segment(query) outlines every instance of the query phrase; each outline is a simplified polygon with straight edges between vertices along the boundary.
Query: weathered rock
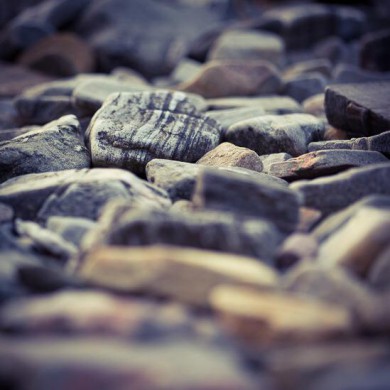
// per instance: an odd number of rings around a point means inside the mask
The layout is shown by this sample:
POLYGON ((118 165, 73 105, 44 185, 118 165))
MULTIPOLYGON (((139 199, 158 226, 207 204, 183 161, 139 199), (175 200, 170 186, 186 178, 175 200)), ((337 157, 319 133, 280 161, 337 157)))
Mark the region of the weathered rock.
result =
POLYGON ((206 98, 213 98, 235 96, 244 96, 274 94, 280 91, 281 85, 281 81, 277 69, 271 64, 265 61, 260 61, 251 60, 247 61, 239 60, 214 60, 206 63, 201 69, 197 76, 185 83, 176 87, 182 91, 196 93, 206 98))
POLYGON ((236 146, 227 142, 224 142, 209 152, 204 155, 201 159, 197 161, 198 164, 215 167, 240 167, 259 172, 261 172, 263 168, 262 160, 260 158, 254 151, 246 148, 236 146))
POLYGON ((117 169, 84 169, 82 170, 72 170, 26 175, 7 181, 0 186, 0 201, 14 208, 16 217, 26 220, 45 220, 52 216, 67 216, 97 219, 101 210, 109 200, 118 198, 125 199, 133 208, 141 205, 148 208, 168 208, 170 204, 167 194, 156 187, 138 178, 129 172, 117 169))
POLYGON ((280 341, 309 341, 328 340, 334 338, 339 338, 352 333, 352 318, 348 310, 337 304, 331 304, 292 294, 287 295, 279 292, 257 291, 253 289, 221 286, 214 289, 210 298, 210 304, 216 311, 220 312, 228 328, 234 334, 251 344, 267 344, 280 341))
POLYGON ((380 153, 368 151, 350 150, 321 150, 308 153, 295 158, 290 159, 284 162, 275 163, 270 166, 269 173, 273 175, 289 181, 310 178, 316 178, 322 176, 326 176, 343 171, 350 168, 382 163, 390 162, 387 158, 380 153))
POLYGON ((390 82, 374 82, 372 83, 356 84, 334 85, 326 89, 325 96, 325 103, 326 115, 330 124, 336 127, 361 136, 369 136, 378 134, 390 129, 390 114, 388 108, 388 102, 390 98, 390 82))
POLYGON ((284 45, 282 40, 277 35, 269 33, 252 30, 228 30, 219 36, 219 38, 215 41, 208 54, 208 60, 225 60, 229 59, 250 60, 266 60, 276 65, 283 65, 284 59, 284 45))
POLYGON ((378 290, 390 290, 390 248, 388 245, 377 258, 375 262, 372 266, 368 276, 368 282, 370 286, 378 290))
POLYGON ((347 140, 326 141, 314 142, 309 144, 308 148, 310 152, 314 151, 323 150, 335 149, 358 150, 363 150, 376 151, 386 155, 390 155, 390 130, 377 135, 369 137, 354 138, 347 140))
POLYGON ((390 163, 385 163, 366 167, 356 168, 328 177, 315 179, 311 181, 299 181, 291 185, 290 188, 300 192, 303 196, 305 205, 309 207, 318 209, 326 215, 342 209, 362 198, 369 195, 390 195, 390 183, 388 179, 390 175, 390 163))
POLYGON ((311 142, 320 139, 324 131, 324 124, 316 118, 307 114, 291 114, 282 116, 264 116, 251 119, 240 122, 228 128, 225 135, 227 141, 239 146, 243 146, 253 150, 260 155, 285 152, 295 157, 307 152, 307 145, 311 142))
POLYGON ((362 68, 374 71, 390 71, 390 62, 387 50, 386 49, 390 44, 390 30, 388 29, 386 30, 377 31, 368 34, 363 37, 361 41, 360 52, 360 64, 362 68))
POLYGON ((72 76, 81 73, 86 73, 94 71, 94 56, 90 47, 82 40, 73 34, 67 33, 62 33, 49 36, 40 40, 23 53, 18 60, 21 65, 55 76, 63 77, 72 76))
POLYGON ((309 73, 305 74, 296 76, 286 79, 283 89, 284 93, 289 96, 293 98, 299 102, 302 102, 306 99, 310 97, 318 94, 323 93, 327 83, 327 79, 319 73, 309 73))
POLYGON ((129 293, 137 293, 168 298, 181 302, 205 307, 209 304, 208 299, 210 292, 217 286, 223 284, 261 288, 269 288, 275 286, 277 279, 276 273, 272 269, 255 259, 230 254, 157 245, 158 246, 146 247, 123 248, 117 247, 103 247, 91 252, 84 260, 78 271, 78 275, 87 282, 99 286, 129 293), (196 279, 196 284, 192 283, 196 279))
POLYGON ((302 102, 304 112, 321 118, 325 118, 325 108, 324 104, 325 100, 325 95, 322 93, 315 95, 308 98, 302 102))
POLYGON ((93 166, 114 167, 123 167, 135 173, 143 175, 147 163, 154 158, 160 158, 177 160, 189 162, 195 162, 206 153, 218 145, 221 135, 220 127, 214 120, 200 114, 190 102, 186 95, 180 92, 150 92, 129 94, 113 94, 105 101, 104 106, 94 115, 87 132, 87 137, 91 152, 93 166))
POLYGON ((289 154, 285 153, 273 153, 275 154, 263 155, 259 156, 262 162, 263 166, 263 172, 269 174, 271 165, 275 163, 286 161, 293 157, 289 154))

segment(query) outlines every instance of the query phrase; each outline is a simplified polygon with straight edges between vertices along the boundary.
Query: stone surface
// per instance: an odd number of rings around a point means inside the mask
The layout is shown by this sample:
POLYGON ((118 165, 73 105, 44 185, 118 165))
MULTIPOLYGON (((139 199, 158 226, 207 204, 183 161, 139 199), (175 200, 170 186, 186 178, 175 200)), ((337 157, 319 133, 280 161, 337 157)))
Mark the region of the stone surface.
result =
POLYGON ((285 153, 272 153, 274 154, 262 155, 260 156, 263 166, 263 172, 269 174, 270 172, 270 168, 272 164, 282 162, 289 160, 289 159, 293 157, 289 154, 285 153))
POLYGON ((183 58, 178 64, 172 72, 170 76, 171 79, 176 83, 184 82, 194 77, 198 72, 201 66, 201 63, 189 58, 183 58))
POLYGON ((331 83, 334 84, 358 83, 367 82, 373 82, 390 81, 390 72, 381 72, 365 70, 355 65, 347 64, 338 64, 334 69, 332 73, 332 79, 331 83))
POLYGON ((309 97, 302 102, 304 112, 321 118, 325 118, 325 105, 324 107, 325 95, 322 93, 309 97))
POLYGON ((373 71, 390 71, 390 61, 388 57, 388 53, 385 48, 390 45, 390 30, 388 29, 386 30, 376 31, 368 34, 363 37, 360 43, 361 44, 360 49, 359 55, 360 59, 360 65, 365 69, 373 71))
POLYGON ((390 93, 390 82, 376 82, 374 83, 340 85, 334 85, 326 89, 325 96, 325 103, 326 115, 330 124, 336 127, 361 136, 369 136, 378 134, 390 129, 390 116, 388 108, 388 104, 390 93))
POLYGON ((302 102, 306 99, 312 96, 319 94, 323 92, 327 83, 327 79, 321 74, 312 72, 314 73, 309 73, 292 77, 285 79, 285 83, 283 89, 284 93, 289 96, 293 98, 299 102, 302 102))
POLYGON ((14 177, 30 173, 38 173, 71 169, 89 168, 90 164, 90 158, 89 153, 81 139, 81 129, 78 120, 73 116, 65 116, 54 122, 51 122, 41 129, 28 132, 18 137, 0 143, 0 152, 1 156, 0 167, 0 183, 14 177))
POLYGON ((390 175, 390 163, 378 164, 368 167, 354 168, 342 173, 328 177, 315 179, 311 181, 298 181, 289 187, 300 192, 304 198, 304 204, 309 207, 315 208, 327 215, 350 205, 356 201, 368 195, 390 195, 390 183, 388 178, 390 175))
POLYGON ((263 183, 259 180, 232 172, 227 172, 212 170, 203 170, 198 177, 192 200, 195 208, 200 209, 211 210, 235 213, 237 217, 256 218, 264 218, 275 224, 280 230, 289 232, 295 229, 298 219, 298 210, 300 200, 296 193, 282 186, 274 184, 263 183))
POLYGON ((182 92, 161 92, 149 93, 145 92, 136 94, 115 94, 105 101, 104 106, 96 113, 91 122, 87 134, 88 144, 91 151, 92 162, 94 166, 112 167, 122 167, 138 174, 144 174, 146 164, 154 158, 163 158, 191 162, 195 162, 206 153, 218 145, 221 135, 219 125, 212 119, 201 115, 182 92))
POLYGON ((195 77, 187 82, 176 87, 182 91, 196 93, 206 98, 214 98, 234 96, 269 95, 277 93, 281 88, 281 81, 277 69, 271 64, 265 61, 261 61, 249 60, 245 61, 241 60, 215 60, 206 63, 195 77))
POLYGON ((225 135, 225 140, 239 146, 243 146, 253 150, 260 155, 276 153, 287 153, 296 156, 307 152, 307 145, 314 140, 319 140, 323 134, 324 128, 323 123, 313 116, 306 114, 291 114, 282 116, 264 116, 251 119, 240 122, 228 128, 225 135))
POLYGON ((378 290, 390 290, 390 249, 388 245, 377 258, 375 262, 372 266, 368 275, 368 281, 370 286, 378 290))
POLYGON ((370 151, 348 150, 321 150, 308 153, 295 158, 292 158, 284 162, 275 163, 270 166, 269 173, 273 175, 289 181, 310 178, 316 178, 322 176, 326 176, 346 170, 350 168, 382 163, 390 162, 387 158, 380 153, 370 151))
POLYGON ((328 78, 331 74, 331 70, 332 66, 330 61, 325 59, 312 59, 314 60, 305 61, 296 63, 290 66, 284 71, 283 76, 287 80, 294 77, 309 73, 309 74, 313 73, 320 74, 328 78))

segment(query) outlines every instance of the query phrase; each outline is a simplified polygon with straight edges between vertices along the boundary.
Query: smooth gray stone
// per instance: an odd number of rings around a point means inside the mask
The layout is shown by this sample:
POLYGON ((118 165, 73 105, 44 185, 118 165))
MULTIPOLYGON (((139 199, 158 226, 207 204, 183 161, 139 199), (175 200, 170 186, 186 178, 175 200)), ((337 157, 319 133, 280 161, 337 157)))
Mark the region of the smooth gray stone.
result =
POLYGON ((282 238, 281 234, 269 221, 262 219, 251 219, 239 220, 231 213, 203 212, 180 213, 163 211, 130 208, 125 202, 108 205, 98 224, 97 228, 89 232, 83 241, 82 249, 84 253, 102 245, 146 246, 156 244, 164 244, 227 252, 251 256, 269 262, 282 238))
POLYGON ((372 151, 348 150, 320 150, 313 152, 307 153, 295 158, 290 159, 284 162, 273 163, 270 167, 269 172, 270 174, 284 179, 289 181, 310 178, 316 178, 321 176, 325 176, 340 172, 350 168, 370 165, 374 164, 390 162, 383 154, 372 151))
POLYGON ((139 93, 121 93, 111 95, 92 119, 86 135, 91 152, 93 166, 110 167, 121 167, 140 175, 145 175, 145 165, 154 158, 172 159, 187 162, 195 162, 210 150, 214 148, 219 144, 221 137, 221 129, 218 123, 212 119, 199 113, 186 94, 179 92, 158 91, 139 93))
POLYGON ((286 182, 278 178, 268 175, 243 168, 233 167, 210 167, 199 164, 194 164, 175 161, 171 160, 153 159, 146 165, 146 174, 148 181, 161 188, 167 191, 173 202, 182 199, 188 200, 192 197, 197 180, 202 171, 206 169, 215 169, 220 171, 237 173, 245 177, 251 177, 266 184, 272 184, 286 186, 286 182))
POLYGON ((309 144, 308 148, 310 152, 314 151, 323 150, 337 149, 356 150, 366 150, 379 152, 386 155, 390 155, 390 130, 377 135, 369 137, 354 138, 347 140, 338 140, 324 141, 314 142, 309 144))
POLYGON ((287 153, 273 153, 275 154, 271 154, 259 156, 262 162, 263 166, 263 172, 269 174, 270 174, 270 168, 272 164, 282 162, 289 160, 289 159, 293 157, 289 154, 287 153))
POLYGON ((151 208, 169 208, 171 204, 167 194, 163 191, 145 181, 126 171, 118 169, 83 169, 81 170, 70 170, 46 173, 25 175, 8 181, 0 185, 0 202, 7 204, 14 208, 15 216, 27 220, 34 220, 45 221, 52 216, 68 216, 92 219, 97 219, 102 209, 109 201, 117 198, 125 199, 134 207, 141 205, 151 208))
POLYGON ((383 82, 375 82, 356 84, 347 84, 333 85, 327 88, 325 94, 325 107, 327 119, 331 125, 339 129, 361 136, 371 136, 390 130, 390 113, 389 109, 390 91, 390 82, 383 82))
POLYGON ((298 222, 298 217, 300 200, 296 193, 278 184, 273 184, 263 182, 253 177, 241 175, 233 172, 229 172, 206 169, 201 171, 198 177, 192 200, 195 209, 216 211, 234 213, 237 217, 266 219, 273 223, 282 231, 289 232, 293 231, 298 222))
POLYGON ((320 210, 324 215, 328 215, 346 207, 368 195, 390 195, 390 163, 376 164, 368 167, 354 168, 344 172, 324 178, 320 178, 309 181, 305 180, 296 182, 290 185, 290 188, 299 192, 303 195, 304 203, 305 206, 320 210))
POLYGON ((239 146, 243 146, 253 150, 260 155, 276 153, 287 153, 293 156, 298 156, 307 152, 307 146, 310 142, 321 139, 324 131, 324 124, 315 117, 307 114, 292 114, 280 116, 263 116, 243 121, 229 127, 225 135, 227 141, 239 146))
POLYGON ((0 165, 0 183, 14 177, 31 173, 38 173, 72 169, 88 168, 90 165, 90 156, 81 138, 81 129, 78 120, 73 116, 64 116, 58 120, 50 123, 40 129, 28 132, 18 137, 0 143, 0 152, 1 156, 0 165))
POLYGON ((308 73, 303 75, 295 76, 285 80, 284 89, 283 87, 284 94, 288 95, 296 100, 301 103, 306 99, 310 97, 318 94, 323 93, 327 83, 326 77, 319 73, 308 73))

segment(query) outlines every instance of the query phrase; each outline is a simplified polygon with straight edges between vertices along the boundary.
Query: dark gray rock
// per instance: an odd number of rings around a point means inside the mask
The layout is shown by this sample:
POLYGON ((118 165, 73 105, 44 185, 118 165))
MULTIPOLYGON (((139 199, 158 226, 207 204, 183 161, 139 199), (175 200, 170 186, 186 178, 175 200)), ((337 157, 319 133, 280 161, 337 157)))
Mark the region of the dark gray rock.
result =
POLYGON ((298 191, 304 196, 304 204, 309 207, 315 208, 327 215, 346 207, 368 195, 390 195, 390 163, 383 164, 376 164, 368 167, 354 168, 344 172, 324 178, 320 178, 309 181, 299 181, 290 185, 291 189, 298 191))
POLYGON ((388 107, 388 102, 390 98, 390 82, 371 82, 373 83, 335 85, 328 87, 325 93, 325 106, 327 119, 332 126, 361 136, 369 136, 381 133, 390 129, 390 115, 388 107))
POLYGON ((31 131, 13 139, 0 143, 0 151, 1 155, 0 168, 1 172, 0 177, 0 183, 14 177, 30 173, 38 173, 71 169, 89 168, 90 164, 90 158, 89 153, 81 139, 81 131, 79 121, 73 116, 65 116, 56 121, 50 123, 41 129, 31 131))
POLYGON ((283 90, 285 94, 293 98, 299 102, 302 102, 306 99, 314 95, 318 94, 323 93, 327 83, 327 79, 319 73, 309 73, 305 74, 292 77, 286 78, 283 90))
POLYGON ((288 181, 325 176, 340 172, 353 167, 359 167, 374 164, 390 162, 387 158, 380 153, 376 152, 353 150, 322 150, 311 152, 288 160, 284 162, 275 163, 270 166, 269 172, 270 174, 284 179, 288 181))
POLYGON ((294 230, 298 221, 299 197, 296 193, 280 185, 265 183, 253 177, 241 175, 233 172, 229 172, 204 169, 198 177, 192 200, 194 207, 200 210, 210 210, 234 213, 237 217, 266 219, 275 224, 280 230, 290 232, 294 230))
POLYGON ((390 61, 388 53, 389 52, 385 49, 390 46, 390 29, 385 29, 387 30, 376 31, 368 34, 363 37, 360 43, 360 65, 365 69, 373 71, 378 71, 382 72, 386 71, 390 71, 390 61))
POLYGON ((240 122, 228 128, 225 135, 227 141, 239 146, 243 146, 253 150, 260 155, 285 152, 292 155, 297 156, 307 152, 307 146, 310 142, 321 139, 324 131, 324 124, 313 116, 306 114, 292 114, 281 116, 264 116, 251 119, 240 122))
POLYGON ((103 106, 94 116, 87 132, 88 143, 91 151, 92 162, 94 166, 112 167, 122 167, 140 175, 144 174, 146 163, 155 158, 171 159, 188 162, 194 162, 219 144, 221 136, 221 130, 218 124, 212 119, 200 114, 184 93, 160 91, 129 94, 130 93, 113 94, 106 100, 103 106))
POLYGON ((14 216, 14 212, 13 208, 6 204, 2 203, 0 203, 0 224, 12 221, 14 216))

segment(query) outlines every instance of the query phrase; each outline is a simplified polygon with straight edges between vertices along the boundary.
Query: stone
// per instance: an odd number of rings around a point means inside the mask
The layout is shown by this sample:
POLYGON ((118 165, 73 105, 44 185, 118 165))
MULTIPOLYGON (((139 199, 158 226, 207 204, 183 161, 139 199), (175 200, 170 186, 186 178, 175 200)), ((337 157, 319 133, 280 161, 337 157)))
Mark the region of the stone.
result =
POLYGON ((318 210, 313 208, 304 207, 300 207, 299 214, 299 221, 298 225, 296 229, 296 232, 307 233, 311 231, 320 221, 322 217, 322 213, 318 210))
POLYGON ((266 219, 273 223, 282 231, 290 232, 293 231, 298 221, 298 211, 300 199, 297 194, 283 186, 274 184, 265 183, 253 178, 232 172, 228 172, 212 170, 203 170, 198 177, 192 200, 193 204, 196 209, 217 211, 234 213, 239 217, 266 219))
POLYGON ((13 99, 9 98, 4 98, 3 100, 0 96, 0 140, 4 140, 4 131, 17 127, 18 125, 17 111, 14 104, 13 99))
POLYGON ((213 288, 222 284, 228 284, 234 286, 246 286, 260 288, 271 288, 275 286, 277 279, 276 273, 269 267, 252 258, 222 253, 185 248, 156 245, 155 246, 126 248, 116 247, 101 247, 90 253, 83 261, 77 273, 83 280, 94 285, 115 290, 124 293, 140 293, 148 295, 167 298, 180 302, 208 308, 208 297, 213 288), (197 280, 196 284, 191 282, 197 280))
POLYGON ((36 173, 49 172, 70 169, 77 169, 88 168, 90 165, 90 158, 89 153, 81 139, 81 129, 78 120, 73 116, 65 116, 56 121, 50 123, 41 129, 28 132, 18 137, 0 143, 0 152, 2 157, 0 163, 0 182, 3 182, 11 178, 22 175, 32 173, 36 173))
POLYGON ((314 151, 325 150, 337 149, 350 150, 363 150, 374 151, 379 152, 385 155, 390 156, 390 130, 377 135, 369 137, 352 138, 348 140, 323 141, 315 142, 309 144, 308 148, 310 152, 314 151))
POLYGON ((146 86, 150 85, 148 81, 142 76, 142 74, 130 68, 121 66, 118 66, 111 71, 110 74, 112 76, 116 79, 121 81, 133 83, 131 84, 135 85, 146 86))
POLYGON ((378 152, 371 151, 349 150, 320 150, 304 154, 298 157, 290 159, 284 162, 275 163, 270 166, 269 173, 273 175, 289 181, 314 178, 331 175, 354 167, 360 167, 375 164, 390 162, 385 156, 378 152))
POLYGON ((138 178, 129 172, 118 169, 83 169, 25 175, 12 179, 0 185, 0 201, 14 208, 16 218, 27 220, 34 220, 45 221, 52 216, 59 216, 78 217, 96 220, 105 204, 114 198, 127 199, 128 204, 134 207, 142 206, 148 208, 169 208, 171 203, 166 193, 154 186, 138 178))
POLYGON ((49 36, 40 40, 35 44, 30 47, 19 57, 18 62, 22 65, 54 76, 65 77, 73 76, 79 73, 86 73, 94 71, 94 55, 90 47, 82 40, 75 35, 70 33, 62 33, 49 36))
POLYGON ((12 221, 14 216, 14 212, 13 208, 6 204, 2 203, 0 203, 0 224, 12 221))
POLYGON ((345 62, 349 62, 351 58, 351 47, 344 40, 337 36, 331 36, 320 41, 315 45, 313 49, 313 53, 316 58, 323 59, 330 61, 332 64, 336 64, 345 62))
POLYGON ((390 184, 388 178, 390 175, 390 163, 384 163, 365 167, 353 168, 344 172, 328 177, 320 178, 309 181, 305 180, 296 182, 290 185, 290 188, 299 192, 303 195, 303 201, 306 206, 320 210, 325 216, 342 209, 350 205, 356 201, 368 195, 390 195, 390 184))
POLYGON ((210 304, 222 317, 228 330, 236 336, 251 345, 263 345, 281 342, 309 342, 329 340, 344 337, 352 333, 352 317, 348 310, 337 304, 332 304, 296 295, 270 291, 260 291, 248 288, 224 286, 220 286, 213 290, 210 297, 210 304))
POLYGON ((92 119, 86 135, 91 154, 93 166, 114 167, 125 168, 139 175, 144 175, 146 164, 154 158, 172 159, 187 162, 194 162, 219 144, 221 135, 221 130, 218 124, 212 119, 202 115, 182 92, 150 92, 128 94, 124 93, 111 95, 92 119))
POLYGON ((390 45, 390 29, 375 31, 367 34, 363 37, 360 43, 360 50, 359 52, 360 64, 362 68, 367 70, 384 72, 385 71, 390 71, 390 61, 388 57, 388 53, 385 48, 390 45))
POLYGON ((28 5, 29 6, 34 5, 38 3, 43 0, 16 0, 11 3, 5 3, 2 5, 2 9, 0 21, 0 25, 5 25, 21 12, 22 9, 28 5))
POLYGON ((282 40, 275 34, 253 30, 236 30, 228 30, 220 35, 208 52, 208 60, 226 60, 230 59, 239 60, 266 60, 276 65, 283 65, 284 59, 284 45, 282 40))
POLYGON ((270 168, 272 164, 282 162, 289 160, 289 159, 293 157, 289 154, 287 153, 272 153, 274 154, 263 155, 259 156, 261 160, 263 165, 263 170, 261 170, 265 173, 270 174, 270 168))
POLYGON ((277 246, 281 239, 280 233, 275 229, 273 225, 263 220, 256 220, 252 219, 238 220, 234 215, 225 213, 205 212, 180 213, 148 210, 144 208, 136 209, 132 208, 125 202, 117 202, 108 205, 101 217, 98 226, 88 234, 83 241, 82 249, 84 254, 101 245, 128 246, 145 246, 161 244, 232 253, 258 258, 264 261, 270 261, 277 246))
POLYGON ((283 73, 283 77, 288 80, 289 79, 306 74, 317 73, 315 74, 320 74, 327 78, 331 76, 332 65, 330 61, 326 59, 315 59, 307 61, 299 62, 289 66, 283 73))
POLYGON ((338 64, 334 69, 332 73, 332 77, 331 84, 346 84, 350 83, 352 84, 356 83, 369 82, 373 82, 390 81, 390 72, 380 72, 365 70, 355 65, 347 64, 338 64))
POLYGON ((318 94, 323 93, 327 83, 327 79, 319 73, 305 73, 307 74, 300 75, 285 79, 285 83, 283 89, 283 93, 293 98, 299 102, 302 102, 306 99, 313 96, 318 94))
POLYGON ((390 126, 390 116, 388 108, 388 101, 390 97, 390 82, 373 82, 371 83, 335 85, 328 87, 325 93, 325 106, 327 119, 331 125, 359 136, 372 136, 389 130, 390 126))
POLYGON ((298 156, 307 152, 307 145, 311 142, 321 139, 324 131, 324 124, 316 118, 307 114, 292 114, 276 116, 268 115, 246 120, 233 125, 227 129, 225 136, 225 140, 239 146, 247 147, 260 155, 276 153, 287 153, 293 156, 298 156))
POLYGON ((171 79, 176 83, 186 82, 188 80, 193 78, 199 71, 201 67, 201 63, 189 58, 183 58, 178 64, 172 72, 170 76, 171 79))
POLYGON ((5 130, 0 130, 0 143, 7 141, 12 140, 12 139, 25 134, 31 131, 36 130, 42 128, 39 126, 31 125, 33 126, 23 126, 19 128, 12 128, 5 130))
POLYGON ((214 167, 240 167, 259 172, 261 172, 263 168, 262 162, 259 156, 253 151, 247 148, 239 147, 227 142, 224 142, 212 150, 205 154, 202 158, 197 161, 198 164, 214 167))
POLYGON ((375 289, 381 291, 386 290, 390 290, 390 248, 388 244, 387 246, 377 258, 370 270, 368 275, 367 280, 370 286, 375 289))
POLYGON ((310 97, 306 99, 302 102, 304 112, 308 114, 313 115, 320 118, 324 118, 326 117, 325 110, 325 104, 324 106, 325 98, 325 94, 321 93, 310 97))
POLYGON ((234 96, 268 95, 278 93, 281 88, 281 81, 278 71, 272 64, 265 61, 257 60, 213 60, 204 64, 198 74, 192 79, 178 86, 177 89, 187 92, 197 93, 206 98, 216 98, 234 96))

